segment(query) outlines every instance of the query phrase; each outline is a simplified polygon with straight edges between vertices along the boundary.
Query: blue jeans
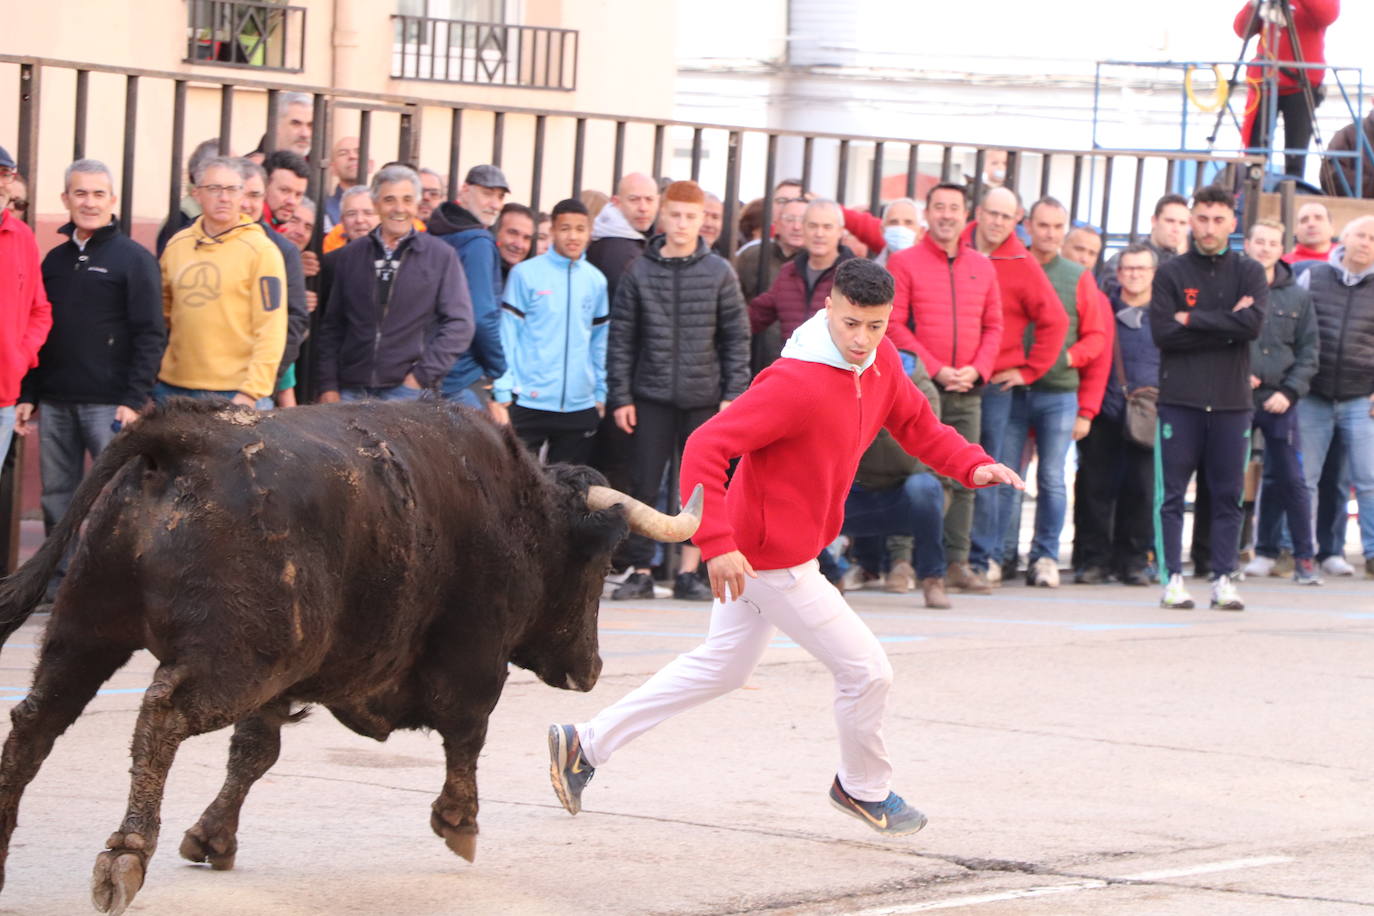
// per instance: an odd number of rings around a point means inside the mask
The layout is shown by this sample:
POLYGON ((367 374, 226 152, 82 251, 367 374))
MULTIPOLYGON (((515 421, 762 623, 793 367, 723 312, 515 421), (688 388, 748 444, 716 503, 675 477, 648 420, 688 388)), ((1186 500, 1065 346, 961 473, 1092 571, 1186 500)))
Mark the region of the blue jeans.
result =
MULTIPOLYGON (((998 492, 1002 487, 979 488, 974 493, 974 509, 968 565, 986 571, 990 560, 1002 561, 1002 534, 1005 529, 1003 513, 1005 509, 1003 502, 998 499, 998 492)), ((1002 390, 998 385, 988 385, 982 395, 980 445, 996 461, 1002 462, 1003 445, 1012 408, 1014 390, 1002 390)), ((1016 462, 1008 462, 1011 467, 1016 462)))
MULTIPOLYGON (((169 398, 176 397, 185 397, 199 399, 221 398, 227 400, 232 400, 239 392, 232 390, 224 391, 218 390, 192 389, 174 385, 159 380, 154 387, 152 394, 153 399, 158 406, 164 405, 169 398)), ((259 410, 268 410, 273 408, 274 404, 271 397, 265 397, 257 400, 254 406, 259 410)))
POLYGON ((340 399, 344 402, 352 402, 368 400, 389 401, 412 401, 419 400, 424 393, 424 389, 413 388, 403 385, 391 387, 385 387, 341 388, 340 393, 340 399))
MULTIPOLYGON (((1027 467, 1022 460, 1029 431, 1034 430, 1037 456, 1037 494, 1033 541, 1027 560, 1028 566, 1041 558, 1047 557, 1058 563, 1061 534, 1067 511, 1067 493, 1064 470, 1078 408, 1077 392, 1054 392, 1022 389, 1013 400, 1001 461, 1024 475, 1027 467)), ((1015 525, 1018 519, 1013 517, 1013 507, 1019 494, 1011 487, 995 487, 1003 509, 999 513, 1004 535, 1008 524, 1015 525)))
POLYGON ((115 436, 113 428, 116 406, 100 404, 71 404, 42 401, 39 406, 40 463, 42 483, 41 501, 45 532, 49 534, 65 514, 84 473, 85 456, 97 457, 115 436))
POLYGON ((1314 394, 1310 394, 1298 404, 1303 470, 1311 504, 1317 504, 1317 486, 1332 437, 1338 429, 1348 451, 1347 470, 1356 493, 1363 554, 1366 558, 1374 557, 1374 417, 1370 416, 1371 402, 1367 397, 1361 397, 1340 401, 1332 401, 1314 394))
POLYGON ((1310 520, 1312 512, 1299 453, 1300 449, 1297 410, 1292 407, 1280 415, 1260 409, 1255 411, 1254 425, 1263 435, 1263 481, 1259 497, 1256 554, 1274 559, 1279 555, 1282 520, 1286 517, 1291 537, 1290 548, 1296 559, 1311 559, 1315 556, 1310 520))
POLYGON ((856 538, 877 535, 879 545, 887 535, 901 534, 913 536, 915 566, 918 578, 943 577, 946 571, 943 530, 944 494, 940 480, 931 472, 910 475, 901 486, 886 490, 872 490, 854 484, 845 502, 845 517, 842 532, 856 538))

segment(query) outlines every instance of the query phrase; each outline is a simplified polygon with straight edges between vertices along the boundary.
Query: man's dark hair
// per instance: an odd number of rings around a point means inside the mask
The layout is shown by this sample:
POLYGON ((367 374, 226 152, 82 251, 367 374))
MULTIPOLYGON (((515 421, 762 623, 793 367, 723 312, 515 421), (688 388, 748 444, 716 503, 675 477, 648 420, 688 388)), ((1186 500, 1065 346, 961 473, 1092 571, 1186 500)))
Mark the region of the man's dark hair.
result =
POLYGON ((1186 198, 1179 194, 1175 193, 1170 193, 1160 197, 1154 208, 1153 217, 1158 218, 1166 207, 1175 204, 1188 208, 1188 202, 1186 198))
POLYGON ((774 194, 778 188, 788 186, 795 186, 801 189, 801 193, 804 195, 806 190, 803 182, 801 178, 785 178, 776 182, 773 189, 774 194))
POLYGON ((537 229, 538 221, 535 212, 528 207, 522 204, 512 202, 504 205, 501 210, 498 217, 497 224, 499 225, 502 219, 509 214, 513 214, 522 215, 528 217, 537 229))
POLYGON ((929 208, 935 192, 942 190, 957 191, 967 208, 967 190, 963 185, 952 182, 940 182, 928 190, 925 201, 927 209, 929 208))
POLYGON ((835 273, 833 288, 852 304, 859 306, 875 306, 890 305, 894 297, 894 280, 886 269, 872 261, 864 258, 852 258, 841 263, 835 273))
POLYGON ((288 170, 299 178, 308 179, 310 174, 308 164, 302 156, 290 150, 275 150, 264 159, 263 167, 269 179, 278 170, 288 170))
POLYGON ((568 214, 578 214, 590 217, 589 211, 586 205, 580 200, 573 198, 569 198, 560 201, 556 204, 551 212, 551 219, 556 222, 557 218, 561 215, 568 214))
POLYGON ((1215 185, 1208 185, 1198 190, 1193 196, 1193 206, 1204 205, 1221 204, 1234 209, 1234 199, 1231 193, 1215 185))
POLYGON ((1067 214, 1067 208, 1063 203, 1053 196, 1046 196, 1035 202, 1030 208, 1028 219, 1033 220, 1037 209, 1042 206, 1046 206, 1063 211, 1067 214))

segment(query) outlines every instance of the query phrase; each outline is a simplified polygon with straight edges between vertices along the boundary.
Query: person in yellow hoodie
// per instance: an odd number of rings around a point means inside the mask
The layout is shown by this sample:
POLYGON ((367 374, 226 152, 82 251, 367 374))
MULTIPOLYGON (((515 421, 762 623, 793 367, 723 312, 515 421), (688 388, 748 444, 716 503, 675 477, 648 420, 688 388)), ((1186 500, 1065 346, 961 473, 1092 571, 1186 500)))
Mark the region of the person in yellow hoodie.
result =
POLYGON ((245 180, 236 160, 216 157, 203 164, 192 193, 204 212, 192 225, 172 236, 161 257, 164 314, 168 329, 168 342, 153 396, 160 403, 174 396, 221 397, 249 406, 269 407, 287 334, 286 281, 283 257, 261 228, 240 212, 245 180))

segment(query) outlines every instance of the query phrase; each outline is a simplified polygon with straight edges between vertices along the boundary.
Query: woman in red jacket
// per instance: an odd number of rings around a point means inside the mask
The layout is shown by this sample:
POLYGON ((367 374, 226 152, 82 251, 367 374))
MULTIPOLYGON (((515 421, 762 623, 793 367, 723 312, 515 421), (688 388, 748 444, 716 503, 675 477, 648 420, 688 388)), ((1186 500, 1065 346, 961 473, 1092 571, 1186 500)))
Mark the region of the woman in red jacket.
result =
POLYGON ((707 562, 715 601, 705 643, 667 665, 643 685, 584 724, 550 726, 553 787, 570 814, 580 810, 580 796, 595 767, 606 763, 618 747, 673 715, 743 686, 779 629, 831 669, 835 682, 835 715, 842 759, 828 796, 834 806, 887 836, 915 833, 926 818, 889 789, 891 770, 880 729, 893 671, 878 640, 819 571, 816 556, 841 530, 845 500, 861 456, 881 428, 887 428, 902 447, 938 471, 972 487, 1003 483, 1022 487, 1019 477, 940 422, 905 373, 896 349, 883 339, 894 293, 891 275, 871 261, 856 258, 839 266, 826 306, 797 329, 778 359, 729 407, 700 427, 686 443, 680 478, 684 492, 704 487, 703 521, 695 540, 707 562), (730 460, 741 458, 727 491, 725 486, 730 460))
MULTIPOLYGON (((1271 145, 1274 122, 1270 121, 1268 93, 1277 86, 1277 112, 1284 120, 1284 149, 1306 151, 1312 135, 1313 111, 1303 90, 1303 71, 1314 93, 1321 84, 1325 70, 1293 67, 1295 60, 1287 18, 1281 4, 1263 0, 1248 0, 1235 17, 1233 29, 1243 40, 1258 34, 1259 41, 1256 55, 1246 77, 1248 91, 1242 137, 1247 148, 1264 149, 1271 145)), ((1302 61, 1306 64, 1325 64, 1324 32, 1339 16, 1340 0, 1288 0, 1302 61)), ((1305 152, 1286 154, 1285 174, 1301 178, 1305 169, 1305 152)))

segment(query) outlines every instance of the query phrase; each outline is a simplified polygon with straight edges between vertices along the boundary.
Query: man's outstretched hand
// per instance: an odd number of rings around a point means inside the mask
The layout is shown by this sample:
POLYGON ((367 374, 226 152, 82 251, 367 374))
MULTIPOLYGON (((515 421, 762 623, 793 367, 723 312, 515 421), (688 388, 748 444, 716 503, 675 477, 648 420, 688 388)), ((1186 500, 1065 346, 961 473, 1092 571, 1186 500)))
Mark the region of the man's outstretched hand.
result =
POLYGON ((992 484, 1005 484, 1024 491, 1025 487, 1023 480, 1011 469, 1001 464, 982 465, 975 469, 972 480, 976 486, 986 486, 992 484))
POLYGON ((745 587, 745 577, 757 578, 757 574, 743 554, 738 551, 731 551, 708 560, 707 565, 712 593, 716 600, 723 602, 740 598, 745 587), (725 590, 728 585, 730 598, 726 597, 725 590))

